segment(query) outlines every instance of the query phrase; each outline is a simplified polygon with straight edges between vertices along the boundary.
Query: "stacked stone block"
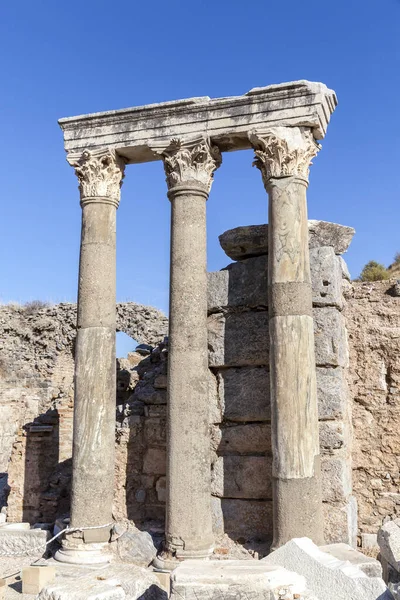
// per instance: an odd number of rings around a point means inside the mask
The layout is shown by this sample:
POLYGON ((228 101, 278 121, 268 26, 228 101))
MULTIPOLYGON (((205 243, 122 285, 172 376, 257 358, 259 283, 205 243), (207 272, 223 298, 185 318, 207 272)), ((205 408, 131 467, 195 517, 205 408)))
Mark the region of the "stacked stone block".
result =
MULTIPOLYGON (((254 226, 228 231, 220 237, 221 244, 229 257, 237 261, 221 271, 209 274, 208 299, 209 363, 215 382, 211 403, 212 439, 212 488, 215 526, 217 530, 224 530, 236 539, 267 538, 272 534, 272 514, 269 375, 269 345, 267 291, 267 226, 254 226)), ((343 290, 347 283, 348 273, 340 253, 346 251, 354 230, 334 224, 310 221, 309 228, 318 393, 326 542, 356 542, 356 505, 351 493, 351 432, 350 405, 345 380, 348 358, 345 322, 341 311, 344 306, 343 290)))

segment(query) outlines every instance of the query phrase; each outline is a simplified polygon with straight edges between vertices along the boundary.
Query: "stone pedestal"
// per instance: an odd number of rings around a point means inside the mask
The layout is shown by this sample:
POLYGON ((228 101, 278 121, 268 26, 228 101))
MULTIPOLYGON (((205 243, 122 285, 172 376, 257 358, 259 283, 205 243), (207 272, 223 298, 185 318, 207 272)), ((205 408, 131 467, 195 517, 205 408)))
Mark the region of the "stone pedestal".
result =
POLYGON ((271 418, 272 429, 274 534, 273 547, 278 547, 295 537, 307 536, 320 545, 323 540, 323 526, 319 447, 318 414, 312 307, 312 297, 309 259, 306 193, 309 163, 319 150, 310 131, 283 127, 249 135, 256 152, 255 165, 260 169, 269 198, 268 272, 270 352, 271 418))
POLYGON ((86 151, 79 157, 69 156, 68 160, 75 168, 80 184, 82 219, 78 304, 77 335, 75 354, 75 378, 72 487, 71 504, 71 528, 84 528, 66 536, 56 558, 64 562, 88 563, 107 562, 108 558, 103 551, 110 537, 113 498, 115 426, 116 369, 115 347, 116 313, 116 211, 119 202, 120 188, 123 172, 123 161, 112 151, 94 153, 86 151), (98 529, 83 529, 98 526, 98 529))

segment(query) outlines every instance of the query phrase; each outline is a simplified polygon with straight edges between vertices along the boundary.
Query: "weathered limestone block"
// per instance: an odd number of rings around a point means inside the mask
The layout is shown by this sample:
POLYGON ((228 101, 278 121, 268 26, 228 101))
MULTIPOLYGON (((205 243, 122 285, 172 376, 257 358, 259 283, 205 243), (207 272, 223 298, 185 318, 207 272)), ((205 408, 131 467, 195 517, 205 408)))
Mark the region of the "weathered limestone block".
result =
POLYGON ((347 561, 358 568, 370 577, 382 577, 382 566, 379 561, 356 550, 346 543, 335 543, 324 546, 320 546, 320 550, 327 553, 341 561, 347 561))
POLYGON ((396 519, 383 524, 379 530, 377 539, 379 546, 381 555, 396 571, 400 573, 400 519, 396 519))
MULTIPOLYGON (((220 243, 227 256, 234 260, 242 260, 246 258, 268 254, 268 225, 255 225, 234 228, 225 232, 219 236, 220 243)), ((334 223, 316 220, 308 220, 309 244, 310 249, 317 248, 323 246, 329 246, 333 247, 335 254, 342 254, 348 249, 355 232, 353 228, 334 223)))
POLYGON ((144 456, 143 467, 143 472, 149 474, 153 474, 166 475, 166 452, 165 448, 148 448, 144 456))
POLYGON ((6 526, 0 527, 0 556, 7 556, 7 554, 20 556, 31 555, 42 556, 46 550, 46 543, 50 536, 50 532, 40 529, 12 529, 6 526))
POLYGON ((245 366, 268 365, 268 358, 269 338, 267 332, 268 315, 267 311, 235 313, 226 315, 219 313, 210 315, 208 322, 209 367, 245 366))
POLYGON ((350 496, 346 503, 323 503, 324 521, 324 534, 325 542, 330 543, 344 542, 354 547, 356 546, 358 529, 357 524, 357 503, 354 496, 350 496))
POLYGON ((221 456, 213 463, 211 487, 212 494, 219 497, 259 499, 268 499, 272 498, 272 460, 270 457, 258 456, 245 456, 221 456))
POLYGON ((355 230, 351 227, 341 225, 335 223, 318 220, 308 220, 309 244, 310 249, 322 246, 329 246, 333 247, 335 254, 341 254, 347 251, 350 244, 355 233, 355 230))
POLYGON ((220 455, 232 453, 248 454, 263 453, 271 453, 271 427, 269 423, 248 423, 250 424, 222 426, 219 430, 220 434, 219 444, 217 450, 220 455))
POLYGON ((340 449, 349 444, 350 440, 349 426, 347 424, 340 421, 323 421, 319 423, 319 434, 321 453, 332 453, 332 451, 340 449))
POLYGON ((343 307, 342 288, 342 274, 341 265, 339 261, 341 257, 337 257, 332 247, 327 246, 310 249, 310 265, 312 285, 312 298, 314 306, 334 306, 340 309, 343 307))
POLYGON ((348 353, 345 324, 344 317, 337 309, 329 307, 323 308, 313 308, 315 347, 316 364, 319 366, 328 366, 326 365, 346 367, 348 363, 348 353))
POLYGON ((272 501, 248 500, 225 498, 219 498, 213 496, 211 506, 212 506, 213 528, 216 534, 225 532, 233 539, 237 540, 239 539, 247 541, 254 538, 264 540, 272 538, 272 501))
POLYGON ((44 588, 38 596, 38 600, 144 600, 167 600, 167 593, 162 589, 156 576, 148 570, 131 564, 127 565, 118 563, 99 570, 75 569, 64 567, 56 577, 55 581, 44 588))
POLYGON ((309 538, 295 538, 260 561, 272 565, 279 565, 303 575, 306 579, 307 589, 319 599, 330 600, 390 600, 391 596, 381 578, 377 577, 369 577, 357 567, 348 562, 344 562, 320 550, 309 538))
POLYGON ((348 409, 347 387, 342 368, 333 368, 317 367, 317 386, 318 408, 319 420, 325 420, 342 419, 347 415, 348 409))
POLYGON ((352 487, 352 476, 350 460, 344 457, 329 457, 323 456, 321 460, 322 490, 324 502, 337 502, 346 501, 351 493, 352 487))
POLYGON ((165 447, 166 441, 166 420, 161 418, 147 418, 144 423, 144 434, 145 440, 147 447, 151 447, 158 446, 165 447))
POLYGON ((51 582, 55 579, 56 571, 55 567, 46 565, 47 566, 33 566, 22 568, 22 594, 38 595, 45 585, 51 582))
POLYGON ((306 588, 306 583, 304 577, 280 567, 266 565, 259 561, 223 560, 225 561, 186 561, 180 564, 173 572, 171 576, 171 600, 215 600, 219 599, 228 600, 273 600, 284 597, 288 600, 306 598, 302 595, 306 588))
POLYGON ((128 562, 140 566, 145 567, 149 566, 157 554, 157 550, 149 533, 135 528, 134 530, 129 530, 117 539, 117 552, 120 559, 124 562, 128 562))
POLYGON ((133 401, 137 400, 145 403, 146 404, 166 404, 167 400, 167 393, 165 389, 156 389, 151 381, 141 380, 143 381, 139 381, 132 396, 128 401, 133 401))
POLYGON ((221 271, 208 273, 208 312, 215 312, 222 307, 228 307, 247 306, 253 308, 267 306, 267 256, 261 256, 233 263, 221 271))
POLYGON ((265 421, 270 420, 270 388, 269 373, 266 367, 256 367, 254 368, 229 368, 218 371, 218 389, 219 399, 222 409, 224 420, 237 422, 246 421, 265 421))

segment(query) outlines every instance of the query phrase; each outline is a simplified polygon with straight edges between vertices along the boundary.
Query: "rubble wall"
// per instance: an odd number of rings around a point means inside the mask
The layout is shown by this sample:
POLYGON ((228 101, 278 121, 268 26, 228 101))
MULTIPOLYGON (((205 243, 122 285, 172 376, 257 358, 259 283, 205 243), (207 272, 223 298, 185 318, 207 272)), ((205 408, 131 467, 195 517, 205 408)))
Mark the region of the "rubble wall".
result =
POLYGON ((349 337, 350 359, 350 368, 348 372, 348 381, 353 401, 353 487, 358 503, 359 533, 376 533, 386 517, 395 518, 400 517, 400 444, 399 440, 400 422, 400 297, 395 295, 395 281, 367 282, 354 282, 349 290, 345 314, 349 337))
MULTIPOLYGON (((51 521, 56 515, 69 510, 69 497, 72 438, 74 344, 76 332, 76 306, 72 304, 63 304, 47 306, 39 302, 33 302, 24 306, 6 305, 0 306, 0 506, 4 505, 8 494, 8 521, 51 521)), ((154 344, 164 337, 167 328, 167 320, 158 310, 133 303, 124 303, 117 306, 117 328, 137 340, 154 344)))

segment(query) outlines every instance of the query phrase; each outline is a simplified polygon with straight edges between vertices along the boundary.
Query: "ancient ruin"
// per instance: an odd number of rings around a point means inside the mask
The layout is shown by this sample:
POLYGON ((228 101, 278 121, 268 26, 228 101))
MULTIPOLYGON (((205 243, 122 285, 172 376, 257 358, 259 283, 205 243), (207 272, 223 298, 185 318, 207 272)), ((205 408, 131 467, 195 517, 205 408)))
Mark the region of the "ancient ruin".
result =
MULTIPOLYGON (((118 598, 164 598, 171 591, 173 598, 221 598, 233 587, 240 598, 308 598, 389 598, 379 562, 354 550, 377 548, 377 533, 385 517, 398 515, 398 472, 396 434, 399 368, 399 299, 390 293, 393 282, 375 284, 352 283, 343 257, 354 235, 353 228, 322 221, 308 221, 306 193, 310 169, 337 103, 335 93, 322 84, 300 81, 254 89, 239 97, 212 99, 205 97, 61 119, 67 159, 78 177, 82 217, 78 305, 0 307, 1 355, 0 442, 1 454, 0 493, 5 537, 0 524, 0 555, 24 554, 26 544, 47 543, 47 527, 57 525, 62 545, 54 549, 57 579, 43 584, 40 599, 87 598, 112 598, 117 584, 124 592, 118 598), (123 178, 129 175, 129 165, 158 160, 163 162, 171 211, 170 319, 155 309, 129 303, 116 305, 116 216, 123 178), (222 153, 252 148, 268 198, 268 225, 243 226, 221 234, 220 243, 232 263, 221 271, 206 273, 206 206, 215 172, 223 166, 222 153), (115 331, 125 331, 142 345, 125 358, 116 360, 115 331), (64 577, 80 567, 77 588, 87 595, 74 595, 64 577), (18 536, 6 528, 9 524, 27 522, 38 527, 18 536), (81 565, 98 566, 109 584, 95 582, 93 572, 81 565), (380 449, 371 455, 370 437, 380 449), (381 429, 386 429, 387 447, 381 441, 381 429)), ((40 585, 26 571, 26 586, 40 585)), ((395 560, 389 552, 384 559, 393 571, 395 560)))

